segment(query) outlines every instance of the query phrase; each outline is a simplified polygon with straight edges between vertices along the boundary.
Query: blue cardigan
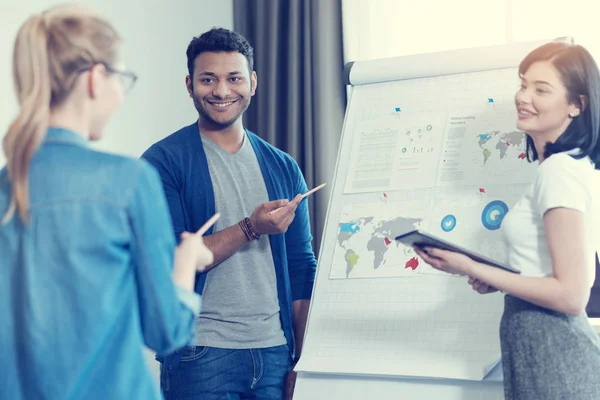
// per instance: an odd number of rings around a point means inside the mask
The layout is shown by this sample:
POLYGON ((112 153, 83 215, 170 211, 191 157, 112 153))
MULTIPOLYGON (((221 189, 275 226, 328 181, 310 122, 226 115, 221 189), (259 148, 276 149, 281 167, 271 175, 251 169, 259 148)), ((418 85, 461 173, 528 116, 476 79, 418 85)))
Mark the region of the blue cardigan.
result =
MULTIPOLYGON (((150 147, 142 156, 156 168, 162 179, 163 187, 169 206, 176 240, 180 240, 181 233, 185 231, 193 232, 199 229, 203 223, 215 213, 215 203, 212 182, 197 122, 172 134, 150 147)), ((268 235, 276 272, 282 327, 293 357, 294 343, 292 321, 292 302, 301 299, 310 299, 316 270, 316 261, 313 250, 307 202, 303 201, 298 207, 293 221, 285 234, 268 235)), ((257 157, 267 189, 269 200, 290 199, 307 191, 306 183, 299 167, 292 157, 269 144, 250 131, 246 131, 248 137, 257 157)), ((165 364, 173 371, 180 359, 179 350, 164 359, 165 364)), ((206 272, 197 276, 195 290, 198 294, 202 294, 206 278, 206 272)), ((212 229, 206 234, 212 234, 212 229)))

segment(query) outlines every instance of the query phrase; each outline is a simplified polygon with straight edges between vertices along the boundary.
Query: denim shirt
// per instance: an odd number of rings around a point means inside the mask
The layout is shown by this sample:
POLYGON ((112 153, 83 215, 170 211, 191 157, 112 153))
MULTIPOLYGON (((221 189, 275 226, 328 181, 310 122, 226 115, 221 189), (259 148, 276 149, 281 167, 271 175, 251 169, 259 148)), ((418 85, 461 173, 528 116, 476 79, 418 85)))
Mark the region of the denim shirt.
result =
MULTIPOLYGON (((170 216, 158 174, 147 162, 92 150, 84 138, 66 129, 50 128, 43 143, 33 156, 29 172, 30 218, 26 224, 16 215, 0 228, 0 318, 5 323, 0 332, 0 397, 13 400, 26 399, 160 399, 161 395, 156 381, 152 376, 143 349, 143 344, 163 355, 185 345, 192 339, 195 315, 199 312, 200 300, 198 295, 175 287, 171 277, 175 243, 170 216)), ((5 168, 0 173, 0 215, 5 215, 10 203, 11 185, 5 168)))

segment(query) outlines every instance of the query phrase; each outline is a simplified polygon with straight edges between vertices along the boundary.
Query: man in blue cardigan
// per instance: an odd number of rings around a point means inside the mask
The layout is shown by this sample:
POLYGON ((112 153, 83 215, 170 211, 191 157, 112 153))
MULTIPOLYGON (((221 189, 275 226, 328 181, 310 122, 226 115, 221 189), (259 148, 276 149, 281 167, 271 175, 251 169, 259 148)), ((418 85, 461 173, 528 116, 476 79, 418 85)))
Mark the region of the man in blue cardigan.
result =
POLYGON ((178 241, 182 233, 195 231, 217 211, 222 216, 205 238, 205 244, 214 254, 215 262, 208 271, 197 277, 196 292, 202 295, 202 308, 197 320, 195 343, 172 354, 157 357, 161 363, 161 387, 166 399, 192 398, 213 399, 232 398, 276 399, 291 398, 295 381, 293 366, 300 354, 316 267, 312 246, 307 204, 299 195, 307 191, 306 183, 296 162, 287 154, 273 147, 242 126, 242 116, 256 90, 257 77, 253 69, 253 49, 243 36, 225 29, 214 28, 191 41, 187 50, 188 66, 187 89, 199 114, 197 122, 174 133, 150 147, 143 155, 160 173, 171 214, 175 235, 178 241))

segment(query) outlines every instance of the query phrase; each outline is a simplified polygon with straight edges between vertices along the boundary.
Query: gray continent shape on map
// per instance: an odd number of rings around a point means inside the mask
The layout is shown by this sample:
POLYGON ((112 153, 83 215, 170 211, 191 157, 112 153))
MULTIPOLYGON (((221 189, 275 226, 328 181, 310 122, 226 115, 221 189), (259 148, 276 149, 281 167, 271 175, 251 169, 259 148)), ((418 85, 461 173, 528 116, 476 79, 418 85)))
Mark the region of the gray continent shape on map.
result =
MULTIPOLYGON (((338 226, 338 233, 337 238, 339 245, 344 249, 346 244, 351 237, 357 233, 347 232, 339 232, 340 227, 344 223, 340 223, 338 226)), ((355 221, 349 221, 346 223, 356 223, 362 230, 362 227, 372 221, 375 217, 362 217, 355 221)))
MULTIPOLYGON (((380 227, 376 228, 373 235, 367 245, 367 250, 374 252, 374 260, 373 262, 374 270, 382 266, 384 262, 384 256, 388 247, 385 242, 386 236, 389 240, 394 241, 395 237, 414 228, 417 223, 421 222, 421 219, 399 217, 388 221, 387 221, 380 227)), ((400 243, 396 242, 396 246, 398 247, 400 243)))
POLYGON ((500 157, 502 160, 505 156, 509 146, 519 146, 522 144, 525 137, 524 133, 519 131, 512 131, 514 132, 504 133, 501 138, 498 142, 495 147, 500 152, 500 157))
POLYGON ((338 240, 339 245, 344 248, 345 248, 345 244, 354 234, 350 232, 338 232, 337 238, 338 240))

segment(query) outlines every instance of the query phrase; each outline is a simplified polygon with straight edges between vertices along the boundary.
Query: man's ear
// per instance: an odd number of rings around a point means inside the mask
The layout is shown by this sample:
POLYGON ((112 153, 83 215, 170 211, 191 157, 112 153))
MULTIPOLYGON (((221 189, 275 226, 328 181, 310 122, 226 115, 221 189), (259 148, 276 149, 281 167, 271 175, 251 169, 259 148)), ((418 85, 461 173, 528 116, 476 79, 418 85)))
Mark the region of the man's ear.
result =
POLYGON ((257 75, 255 71, 252 71, 251 80, 251 96, 254 96, 256 91, 257 85, 257 75))
POLYGON ((190 75, 186 75, 185 84, 186 82, 186 88, 191 99, 192 97, 193 99, 193 83, 191 78, 190 75))

